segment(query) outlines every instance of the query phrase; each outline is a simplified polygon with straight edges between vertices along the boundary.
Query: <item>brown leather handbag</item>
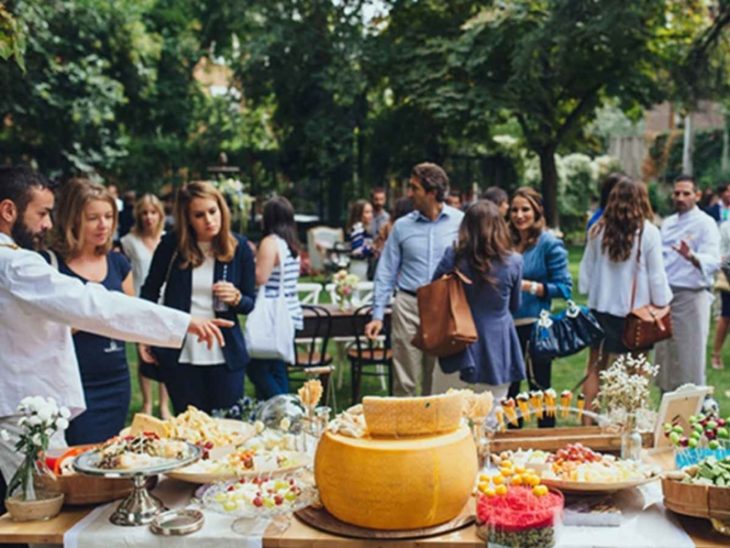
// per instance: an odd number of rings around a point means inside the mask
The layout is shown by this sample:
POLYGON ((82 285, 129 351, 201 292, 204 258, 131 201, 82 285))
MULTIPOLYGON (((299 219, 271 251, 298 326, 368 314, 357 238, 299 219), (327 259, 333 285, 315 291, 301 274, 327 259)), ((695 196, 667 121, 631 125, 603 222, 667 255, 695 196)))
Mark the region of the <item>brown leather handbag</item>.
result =
POLYGON ((658 342, 672 337, 671 306, 659 307, 649 304, 639 308, 634 308, 638 275, 640 268, 641 242, 643 231, 642 226, 637 247, 636 269, 632 285, 631 310, 625 320, 624 331, 622 337, 623 344, 632 351, 648 349, 658 342))
POLYGON ((451 356, 460 352, 478 339, 476 328, 466 296, 463 285, 473 282, 459 270, 455 269, 437 280, 418 289, 417 294, 420 324, 412 343, 427 354, 439 357, 451 356))

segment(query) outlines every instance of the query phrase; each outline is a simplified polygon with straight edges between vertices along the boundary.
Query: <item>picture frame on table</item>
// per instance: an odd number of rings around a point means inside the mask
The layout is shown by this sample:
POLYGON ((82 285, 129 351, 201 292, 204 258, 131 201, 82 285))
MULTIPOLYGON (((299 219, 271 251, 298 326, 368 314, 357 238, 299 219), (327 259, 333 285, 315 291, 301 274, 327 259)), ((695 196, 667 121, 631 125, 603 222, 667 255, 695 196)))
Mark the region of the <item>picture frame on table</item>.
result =
POLYGON ((672 447, 671 441, 664 435, 663 424, 676 421, 686 430, 690 430, 689 417, 700 412, 706 396, 712 393, 713 388, 709 386, 698 386, 691 384, 686 384, 674 391, 663 394, 655 424, 654 439, 654 448, 672 447))

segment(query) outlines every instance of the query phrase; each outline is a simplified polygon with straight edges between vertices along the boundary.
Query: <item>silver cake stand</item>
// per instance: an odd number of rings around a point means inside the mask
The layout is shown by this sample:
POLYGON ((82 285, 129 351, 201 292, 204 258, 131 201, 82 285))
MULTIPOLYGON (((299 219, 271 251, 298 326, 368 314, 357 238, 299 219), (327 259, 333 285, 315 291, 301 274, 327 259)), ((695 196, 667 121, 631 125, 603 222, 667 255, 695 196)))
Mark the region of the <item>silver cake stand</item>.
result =
POLYGON ((127 478, 133 480, 133 490, 119 505, 115 511, 110 517, 110 521, 115 525, 128 526, 137 526, 150 523, 158 513, 166 509, 160 499, 150 494, 146 487, 146 481, 148 477, 168 472, 188 465, 198 460, 202 454, 202 450, 197 446, 187 443, 187 456, 181 459, 166 461, 154 466, 132 469, 105 469, 98 466, 100 455, 96 449, 81 454, 75 460, 73 466, 76 471, 83 474, 108 478, 127 478))

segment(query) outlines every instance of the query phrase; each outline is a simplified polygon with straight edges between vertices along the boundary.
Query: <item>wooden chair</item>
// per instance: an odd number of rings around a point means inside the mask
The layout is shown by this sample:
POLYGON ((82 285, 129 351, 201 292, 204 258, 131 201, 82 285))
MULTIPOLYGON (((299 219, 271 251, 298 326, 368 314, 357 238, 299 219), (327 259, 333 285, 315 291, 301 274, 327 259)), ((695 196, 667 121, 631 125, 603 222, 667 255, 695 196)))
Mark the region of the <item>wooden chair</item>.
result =
POLYGON ((353 334, 355 339, 354 344, 347 350, 348 358, 351 364, 352 380, 352 405, 357 404, 361 398, 363 376, 387 377, 387 387, 389 396, 393 394, 393 363, 390 339, 390 322, 391 314, 387 312, 383 324, 383 337, 379 337, 375 340, 368 339, 364 333, 365 325, 370 321, 372 313, 372 306, 367 305, 359 308, 355 311, 352 317, 353 334))
POLYGON ((302 310, 307 317, 307 322, 313 324, 312 334, 305 337, 297 336, 295 342, 295 364, 287 368, 289 381, 302 383, 313 378, 319 378, 322 383, 326 403, 336 410, 336 404, 334 388, 334 383, 330 383, 330 378, 335 369, 332 363, 332 358, 327 351, 330 338, 332 318, 329 311, 324 307, 317 305, 302 304, 302 310))

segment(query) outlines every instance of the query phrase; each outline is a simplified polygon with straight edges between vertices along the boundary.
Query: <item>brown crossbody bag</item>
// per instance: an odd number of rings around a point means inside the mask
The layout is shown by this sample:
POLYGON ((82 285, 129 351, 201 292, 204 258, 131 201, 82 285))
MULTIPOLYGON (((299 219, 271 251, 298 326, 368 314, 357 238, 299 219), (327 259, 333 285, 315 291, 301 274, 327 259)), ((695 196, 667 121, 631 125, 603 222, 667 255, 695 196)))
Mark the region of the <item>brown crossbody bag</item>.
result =
POLYGON ((641 244, 643 233, 642 225, 637 246, 636 270, 633 277, 630 311, 626 318, 622 339, 623 344, 632 351, 648 349, 658 342, 672 337, 672 329, 671 310, 670 306, 659 307, 649 304, 639 308, 634 308, 637 286, 637 280, 640 268, 641 244))

